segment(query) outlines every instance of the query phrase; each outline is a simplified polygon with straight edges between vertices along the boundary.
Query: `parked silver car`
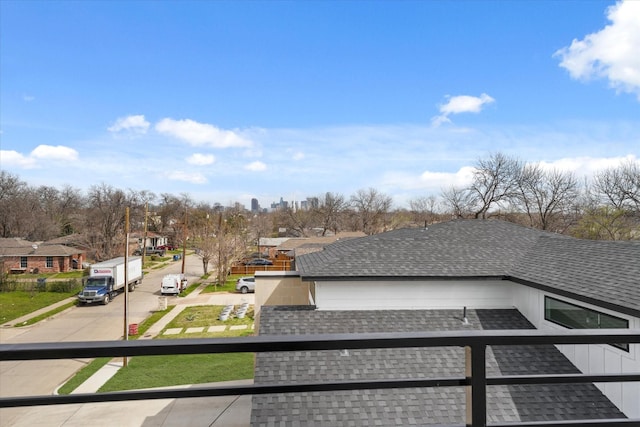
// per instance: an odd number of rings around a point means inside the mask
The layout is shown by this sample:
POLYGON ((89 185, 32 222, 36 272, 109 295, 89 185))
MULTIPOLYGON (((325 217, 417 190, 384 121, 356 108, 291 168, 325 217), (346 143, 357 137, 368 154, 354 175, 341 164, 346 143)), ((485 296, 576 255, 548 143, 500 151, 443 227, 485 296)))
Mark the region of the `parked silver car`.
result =
POLYGON ((236 285, 236 291, 244 294, 250 292, 255 292, 255 277, 251 276, 246 276, 248 277, 242 277, 237 280, 236 285))

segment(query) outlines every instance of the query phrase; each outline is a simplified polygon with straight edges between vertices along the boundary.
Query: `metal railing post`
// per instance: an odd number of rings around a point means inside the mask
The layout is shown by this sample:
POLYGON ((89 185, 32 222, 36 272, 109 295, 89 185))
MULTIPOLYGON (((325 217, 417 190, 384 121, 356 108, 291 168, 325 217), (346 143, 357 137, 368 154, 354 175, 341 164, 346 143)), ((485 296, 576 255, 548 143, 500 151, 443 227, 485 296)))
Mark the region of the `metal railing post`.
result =
POLYGON ((465 376, 469 385, 466 386, 466 426, 471 427, 486 427, 486 389, 487 385, 486 374, 486 344, 474 344, 465 348, 465 376))

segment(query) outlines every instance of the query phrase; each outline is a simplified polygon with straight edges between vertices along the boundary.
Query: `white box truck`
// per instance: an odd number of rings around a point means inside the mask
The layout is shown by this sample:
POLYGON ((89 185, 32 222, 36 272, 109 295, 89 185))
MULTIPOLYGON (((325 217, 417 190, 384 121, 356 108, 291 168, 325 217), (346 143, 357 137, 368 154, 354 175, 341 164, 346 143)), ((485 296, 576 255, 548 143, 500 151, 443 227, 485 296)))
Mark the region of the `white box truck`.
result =
MULTIPOLYGON (((106 305, 119 293, 125 290, 125 257, 119 257, 113 259, 91 265, 89 277, 85 281, 84 288, 78 295, 79 304, 100 303, 106 305)), ((129 291, 133 291, 142 280, 143 275, 142 270, 142 257, 129 257, 128 261, 127 278, 129 291)))
POLYGON ((181 292, 186 289, 187 285, 187 280, 183 274, 168 274, 163 277, 161 284, 161 295, 172 294, 177 295, 181 292))

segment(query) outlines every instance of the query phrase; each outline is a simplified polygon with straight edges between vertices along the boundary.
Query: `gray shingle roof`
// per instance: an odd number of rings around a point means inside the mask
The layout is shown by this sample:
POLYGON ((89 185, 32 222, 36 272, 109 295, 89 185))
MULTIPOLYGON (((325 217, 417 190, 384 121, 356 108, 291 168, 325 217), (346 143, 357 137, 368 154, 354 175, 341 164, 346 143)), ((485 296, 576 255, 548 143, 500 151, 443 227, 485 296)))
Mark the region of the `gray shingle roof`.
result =
POLYGON ((631 315, 640 308, 640 242, 600 241, 573 239, 556 239, 540 238, 525 255, 519 258, 509 271, 509 275, 519 281, 536 283, 552 288, 562 293, 569 293, 576 298, 595 303, 604 302, 619 307, 626 307, 631 315))
POLYGON ((412 278, 420 279, 441 278, 486 278, 497 277, 554 290, 569 296, 613 309, 620 309, 629 314, 640 316, 640 242, 619 242, 582 240, 529 228, 498 220, 456 220, 432 225, 425 229, 403 229, 361 238, 342 241, 327 246, 323 251, 296 257, 296 265, 304 280, 364 280, 383 279, 394 280, 412 278))
POLYGON ((295 261, 304 279, 366 277, 457 277, 504 276, 511 265, 531 247, 541 235, 558 236, 503 221, 477 220, 456 220, 432 225, 427 228, 411 229, 401 229, 370 236, 342 241, 325 247, 324 251, 298 257, 295 261))
POLYGON ((11 247, 0 248, 0 255, 5 256, 25 256, 29 257, 33 256, 37 257, 48 256, 69 256, 76 255, 85 252, 79 249, 63 245, 55 244, 48 244, 46 245, 38 245, 35 249, 31 246, 11 247))
MULTIPOLYGON (((464 423, 465 394, 463 388, 443 387, 382 390, 364 390, 323 393, 299 393, 253 396, 251 422, 252 426, 281 425, 316 425, 320 426, 350 425, 359 426, 382 425, 420 425, 464 423)), ((254 382, 258 384, 352 380, 357 379, 387 379, 462 376, 464 372, 464 351, 460 348, 408 348, 404 349, 381 349, 349 350, 347 357, 338 351, 262 353, 257 356, 254 382)), ((460 311, 444 310, 345 311, 282 310, 278 307, 262 307, 259 335, 284 334, 304 335, 323 333, 423 331, 532 328, 517 310, 469 310, 470 325, 463 325, 460 311)), ((562 386, 488 387, 488 422, 531 420, 598 418, 625 418, 592 384, 562 386)), ((528 346, 490 349, 487 353, 487 375, 517 373, 562 373, 577 372, 576 368, 553 346, 528 346)))

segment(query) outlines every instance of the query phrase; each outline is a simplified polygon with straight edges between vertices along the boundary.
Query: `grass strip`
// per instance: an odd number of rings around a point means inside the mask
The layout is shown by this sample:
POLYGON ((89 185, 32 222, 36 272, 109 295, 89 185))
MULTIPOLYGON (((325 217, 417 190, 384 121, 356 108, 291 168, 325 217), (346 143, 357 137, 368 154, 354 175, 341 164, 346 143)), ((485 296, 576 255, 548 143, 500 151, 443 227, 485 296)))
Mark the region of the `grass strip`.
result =
POLYGON ((181 355, 141 356, 132 358, 126 367, 121 368, 109 381, 100 388, 98 392, 105 392, 185 385, 253 378, 254 353, 230 353, 228 354, 203 354, 181 355))
POLYGON ((185 297, 194 291, 199 287, 201 283, 199 282, 195 282, 195 283, 188 285, 188 287, 182 292, 177 296, 181 297, 185 297))
POLYGON ((14 325, 14 327, 21 327, 31 325, 65 310, 76 305, 78 301, 72 301, 68 303, 56 308, 34 317, 27 320, 19 324, 14 325))
POLYGON ((58 394, 63 395, 67 395, 69 394, 89 378, 112 359, 111 357, 104 357, 95 359, 82 368, 68 381, 64 385, 58 389, 58 394))
POLYGON ((164 310, 154 312, 148 317, 144 320, 138 325, 138 334, 133 335, 129 335, 130 339, 137 339, 143 336, 150 327, 158 321, 175 307, 175 305, 170 305, 164 310))

